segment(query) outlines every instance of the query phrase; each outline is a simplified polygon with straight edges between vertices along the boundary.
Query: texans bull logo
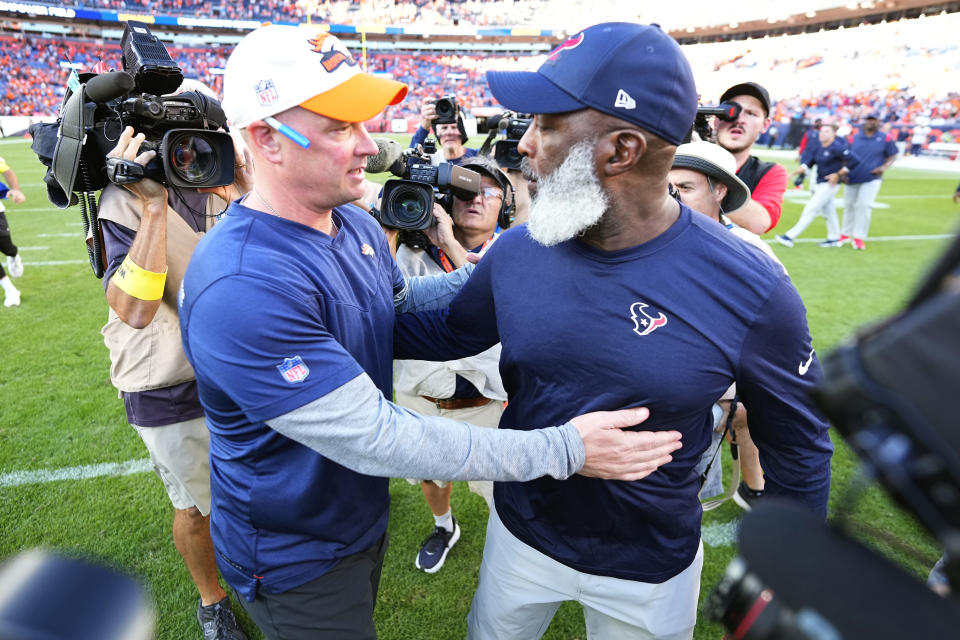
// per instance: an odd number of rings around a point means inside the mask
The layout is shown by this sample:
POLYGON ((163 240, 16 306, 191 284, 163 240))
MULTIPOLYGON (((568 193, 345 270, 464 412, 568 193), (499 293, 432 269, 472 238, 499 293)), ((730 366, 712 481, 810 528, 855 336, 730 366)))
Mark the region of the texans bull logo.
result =
POLYGON ((631 318, 634 322, 634 332, 641 336, 647 335, 659 328, 667 324, 667 317, 661 312, 657 312, 658 316, 655 318, 643 310, 650 305, 643 302, 636 302, 631 305, 631 318))
POLYGON ((568 39, 548 54, 548 60, 553 61, 562 51, 575 48, 583 42, 585 34, 581 33, 568 39))

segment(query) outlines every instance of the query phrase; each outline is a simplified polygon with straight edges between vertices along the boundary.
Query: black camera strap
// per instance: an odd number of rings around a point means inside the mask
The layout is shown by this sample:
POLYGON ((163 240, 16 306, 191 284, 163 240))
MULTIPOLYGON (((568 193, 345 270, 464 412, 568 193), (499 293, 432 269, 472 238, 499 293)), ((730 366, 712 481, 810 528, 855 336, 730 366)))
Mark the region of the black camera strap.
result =
POLYGON ((727 434, 731 435, 731 449, 732 465, 730 482, 724 493, 717 497, 702 501, 702 510, 707 511, 717 508, 732 497, 738 488, 740 480, 740 471, 738 447, 735 432, 733 428, 733 421, 739 405, 739 398, 736 394, 731 402, 720 440, 711 457, 710 461, 699 479, 699 486, 702 491, 710 470, 717 461, 727 434))

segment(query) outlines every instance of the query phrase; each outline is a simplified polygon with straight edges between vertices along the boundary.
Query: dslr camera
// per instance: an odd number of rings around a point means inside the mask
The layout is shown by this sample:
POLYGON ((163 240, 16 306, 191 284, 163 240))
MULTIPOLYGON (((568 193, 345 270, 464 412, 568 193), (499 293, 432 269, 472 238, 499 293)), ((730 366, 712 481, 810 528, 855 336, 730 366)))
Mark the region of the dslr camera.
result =
POLYGON ((710 116, 714 116, 724 121, 730 122, 735 121, 743 108, 737 103, 733 102, 727 102, 717 105, 698 105, 697 114, 693 125, 683 142, 691 142, 693 132, 696 132, 702 141, 715 142, 714 132, 707 118, 710 116))
POLYGON ((529 127, 534 117, 530 114, 519 114, 511 111, 507 111, 485 119, 478 119, 477 127, 478 133, 487 133, 488 136, 480 150, 481 154, 488 155, 492 146, 494 150, 494 158, 501 168, 519 170, 520 166, 521 156, 518 150, 518 143, 529 127))
POLYGON ((439 99, 435 102, 436 118, 433 125, 442 124, 455 124, 458 122, 459 110, 459 106, 455 95, 448 95, 439 99))
POLYGON ((400 179, 390 179, 384 184, 380 209, 373 208, 370 213, 385 227, 406 230, 424 230, 433 223, 433 204, 438 201, 449 212, 454 196, 464 199, 475 198, 481 187, 481 179, 477 172, 446 162, 434 166, 430 157, 436 150, 433 144, 421 145, 414 149, 401 150, 398 143, 389 139, 376 139, 380 152, 368 161, 366 171, 370 173, 389 171, 400 179))

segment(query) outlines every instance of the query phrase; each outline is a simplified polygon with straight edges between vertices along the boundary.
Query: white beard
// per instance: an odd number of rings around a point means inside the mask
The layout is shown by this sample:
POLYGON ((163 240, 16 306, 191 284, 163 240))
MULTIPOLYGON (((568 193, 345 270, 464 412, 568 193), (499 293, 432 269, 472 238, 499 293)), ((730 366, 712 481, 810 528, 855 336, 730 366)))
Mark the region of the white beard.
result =
POLYGON ((551 246, 574 238, 599 222, 608 207, 608 198, 596 174, 593 164, 594 141, 576 143, 572 146, 562 164, 549 175, 540 177, 537 182, 537 190, 531 204, 528 223, 528 232, 534 240, 545 246, 551 246))

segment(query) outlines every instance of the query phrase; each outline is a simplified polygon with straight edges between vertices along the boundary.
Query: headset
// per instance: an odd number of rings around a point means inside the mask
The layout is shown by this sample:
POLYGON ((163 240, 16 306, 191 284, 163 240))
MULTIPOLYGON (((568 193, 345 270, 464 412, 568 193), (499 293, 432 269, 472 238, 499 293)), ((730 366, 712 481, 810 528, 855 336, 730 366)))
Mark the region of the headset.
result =
POLYGON ((495 161, 486 156, 476 156, 466 160, 460 164, 461 167, 475 171, 493 179, 503 191, 504 194, 498 214, 498 228, 507 229, 513 222, 515 215, 515 200, 513 186, 505 172, 496 165, 495 161))

